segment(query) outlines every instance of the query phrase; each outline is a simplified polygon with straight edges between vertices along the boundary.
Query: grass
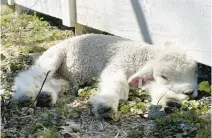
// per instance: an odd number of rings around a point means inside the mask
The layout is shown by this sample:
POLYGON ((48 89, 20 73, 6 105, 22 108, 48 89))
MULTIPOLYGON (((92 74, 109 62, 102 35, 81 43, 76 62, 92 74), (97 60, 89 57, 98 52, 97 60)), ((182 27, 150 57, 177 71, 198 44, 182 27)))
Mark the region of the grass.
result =
POLYGON ((2 35, 1 33, 2 41, 2 45, 6 47, 15 46, 21 46, 22 49, 19 50, 25 50, 26 46, 33 47, 36 49, 32 49, 27 52, 37 52, 44 51, 39 48, 36 47, 43 47, 44 49, 47 48, 53 44, 49 42, 59 41, 57 40, 62 40, 72 35, 73 35, 73 33, 67 30, 67 31, 57 29, 57 27, 54 27, 50 26, 48 22, 44 21, 42 17, 38 17, 35 11, 35 13, 31 15, 23 14, 19 15, 15 15, 13 10, 7 8, 3 8, 3 10, 1 14, 1 25, 2 35))
POLYGON ((129 133, 128 137, 132 138, 137 137, 141 137, 139 138, 145 137, 149 137, 162 138, 166 137, 169 138, 176 137, 183 138, 181 137, 209 138, 211 135, 211 123, 209 120, 205 120, 199 117, 194 110, 190 110, 192 111, 181 112, 177 112, 165 117, 156 119, 154 122, 155 122, 155 124, 152 130, 149 134, 144 134, 144 128, 141 126, 137 127, 137 130, 136 130, 129 132, 129 133))
POLYGON ((1 5, 1 46, 2 44, 1 51, 1 79, 4 86, 8 88, 6 85, 9 85, 16 74, 21 70, 26 68, 33 63, 32 56, 30 56, 34 53, 40 53, 44 51, 57 42, 69 37, 73 35, 73 32, 69 30, 61 30, 56 27, 51 26, 47 21, 43 21, 43 18, 39 18, 35 13, 31 15, 24 14, 18 15, 14 14, 14 10, 5 5, 1 5))
MULTIPOLYGON (((26 69, 35 62, 33 55, 44 51, 57 42, 73 35, 73 32, 69 30, 61 30, 56 27, 52 26, 46 21, 35 13, 30 15, 26 14, 16 15, 13 9, 6 6, 1 6, 1 31, 2 29, 1 37, 2 43, 1 50, 1 89, 6 92, 1 95, 1 137, 48 137, 56 138, 65 137, 80 137, 115 137, 115 136, 135 138, 144 137, 190 137, 205 138, 210 137, 210 119, 203 117, 211 113, 211 102, 210 97, 203 97, 202 99, 190 101, 185 100, 182 109, 177 111, 170 115, 153 120, 149 120, 139 117, 147 112, 150 105, 147 93, 137 89, 130 89, 129 101, 120 101, 119 110, 117 114, 111 114, 113 121, 100 121, 95 119, 90 114, 89 104, 88 100, 89 96, 96 92, 98 89, 96 85, 98 81, 96 78, 92 78, 93 82, 93 85, 84 87, 78 90, 77 96, 71 95, 71 92, 66 90, 61 94, 59 100, 56 105, 50 108, 32 107, 26 112, 27 107, 23 107, 14 104, 10 104, 8 99, 11 97, 11 88, 14 78, 21 70, 26 69), (80 130, 78 128, 80 123, 80 130)), ((204 81, 199 84, 199 90, 209 93, 211 92, 211 87, 207 81, 204 81)))
MULTIPOLYGON (((52 110, 46 109, 30 109, 34 113, 25 113, 23 112, 25 108, 22 108, 18 106, 13 106, 8 103, 3 103, 8 100, 11 96, 11 85, 12 87, 14 77, 22 70, 26 69, 34 63, 33 54, 40 53, 44 51, 57 42, 65 39, 72 36, 73 32, 69 30, 61 30, 56 27, 52 26, 46 21, 35 13, 31 14, 32 15, 26 14, 16 15, 13 7, 9 7, 5 5, 1 5, 1 73, 0 71, 1 79, 1 88, 5 93, 1 95, 1 104, 6 106, 1 108, 2 113, 1 115, 2 119, 1 134, 2 137, 17 137, 32 136, 36 135, 37 136, 42 134, 47 136, 50 133, 52 137, 58 137, 58 131, 55 127, 54 121, 53 123, 51 119, 54 118, 54 112, 58 112, 60 113, 67 114, 66 112, 62 112, 61 109, 63 109, 62 105, 60 104, 52 110), (29 118, 36 118, 34 120, 29 118), (21 128, 20 126, 25 126, 21 128), (43 115, 43 111, 45 112, 43 115)), ((69 100, 71 97, 64 100, 65 101, 69 100)))

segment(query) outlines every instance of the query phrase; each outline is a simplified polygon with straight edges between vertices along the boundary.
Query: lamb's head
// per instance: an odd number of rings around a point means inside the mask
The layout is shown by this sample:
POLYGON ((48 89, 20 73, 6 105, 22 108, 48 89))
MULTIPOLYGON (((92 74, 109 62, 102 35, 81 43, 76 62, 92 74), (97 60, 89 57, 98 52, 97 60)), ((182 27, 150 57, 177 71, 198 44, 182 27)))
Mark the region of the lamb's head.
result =
POLYGON ((183 51, 172 51, 168 50, 170 51, 165 51, 162 56, 157 58, 154 65, 153 72, 153 77, 155 81, 156 82, 163 85, 166 85, 168 89, 179 94, 183 94, 184 95, 181 99, 190 98, 194 98, 198 95, 197 90, 197 64, 195 60, 190 57, 183 51))
POLYGON ((153 60, 146 63, 139 71, 129 78, 129 82, 134 85, 136 85, 132 83, 137 82, 139 82, 135 80, 141 80, 146 83, 141 86, 145 89, 145 90, 149 92, 152 98, 152 102, 155 104, 159 102, 161 100, 161 104, 166 104, 166 105, 177 101, 179 104, 183 100, 187 98, 194 98, 198 95, 197 82, 197 64, 195 60, 188 55, 185 51, 170 47, 165 50, 164 50, 157 54, 157 55, 153 60), (160 98, 163 97, 163 100, 160 98))

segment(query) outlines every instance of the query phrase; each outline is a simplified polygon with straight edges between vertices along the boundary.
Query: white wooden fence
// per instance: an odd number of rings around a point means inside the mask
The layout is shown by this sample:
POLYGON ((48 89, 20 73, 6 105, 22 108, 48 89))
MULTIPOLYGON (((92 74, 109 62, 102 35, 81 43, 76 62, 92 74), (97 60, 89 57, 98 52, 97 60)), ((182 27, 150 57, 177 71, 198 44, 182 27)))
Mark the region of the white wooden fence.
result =
MULTIPOLYGON (((10 0, 8 1, 17 4, 17 7, 23 6, 48 15, 62 19, 64 25, 74 27, 76 23, 80 24, 113 34, 134 40, 141 40, 155 44, 157 43, 162 44, 168 41, 173 41, 182 44, 195 59, 200 62, 207 65, 211 65, 211 0, 10 0)), ((18 8, 19 11, 22 8, 18 8)))

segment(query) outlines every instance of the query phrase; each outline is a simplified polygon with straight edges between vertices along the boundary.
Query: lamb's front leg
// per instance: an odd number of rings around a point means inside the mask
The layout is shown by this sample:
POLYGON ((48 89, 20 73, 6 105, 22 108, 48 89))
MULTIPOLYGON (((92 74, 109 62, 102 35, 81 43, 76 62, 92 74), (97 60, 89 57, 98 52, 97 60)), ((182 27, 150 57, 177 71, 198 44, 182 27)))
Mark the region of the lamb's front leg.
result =
POLYGON ((97 118, 102 117, 109 117, 109 114, 112 112, 117 112, 118 108, 119 100, 121 99, 126 100, 128 99, 129 87, 126 76, 125 75, 123 71, 115 71, 117 72, 109 73, 103 72, 100 79, 99 88, 100 88, 99 92, 92 96, 90 100, 91 102, 92 107, 92 111, 97 118))

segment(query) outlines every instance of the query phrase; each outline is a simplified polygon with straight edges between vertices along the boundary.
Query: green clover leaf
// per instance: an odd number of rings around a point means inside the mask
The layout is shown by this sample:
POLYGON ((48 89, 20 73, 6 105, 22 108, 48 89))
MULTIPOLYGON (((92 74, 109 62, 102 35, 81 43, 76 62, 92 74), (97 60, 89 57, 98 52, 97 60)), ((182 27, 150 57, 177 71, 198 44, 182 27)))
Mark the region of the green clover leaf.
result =
POLYGON ((210 93, 211 91, 211 86, 210 86, 208 81, 203 81, 199 83, 198 90, 203 91, 210 93))

